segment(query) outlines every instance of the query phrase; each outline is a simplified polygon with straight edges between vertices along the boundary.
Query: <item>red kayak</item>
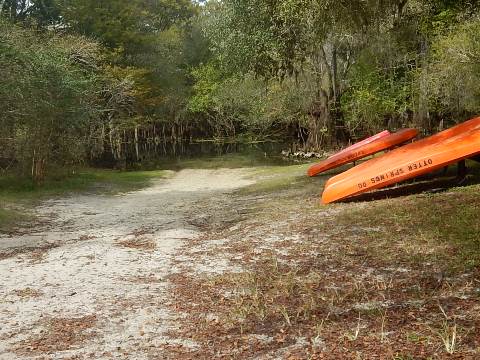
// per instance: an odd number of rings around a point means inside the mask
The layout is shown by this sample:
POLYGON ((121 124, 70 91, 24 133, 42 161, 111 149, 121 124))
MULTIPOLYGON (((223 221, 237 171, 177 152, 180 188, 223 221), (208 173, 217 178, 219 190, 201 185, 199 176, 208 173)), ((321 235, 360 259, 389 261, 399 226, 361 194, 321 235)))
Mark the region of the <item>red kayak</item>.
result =
POLYGON ((412 143, 396 149, 380 157, 365 162, 349 170, 330 179, 325 186, 321 201, 326 204, 393 184, 429 173, 466 159, 475 157, 480 154, 480 117, 468 121, 432 136, 412 143))
POLYGON ((397 132, 357 146, 357 144, 353 145, 353 149, 347 149, 330 157, 323 161, 310 167, 308 170, 308 175, 312 177, 326 171, 343 165, 366 157, 402 144, 414 138, 418 135, 418 130, 414 129, 404 129, 397 132))
POLYGON ((385 130, 373 136, 367 138, 344 149, 333 155, 328 158, 330 158, 339 154, 346 153, 346 152, 354 150, 362 146, 372 142, 376 140, 387 136, 391 134, 388 130, 385 130))

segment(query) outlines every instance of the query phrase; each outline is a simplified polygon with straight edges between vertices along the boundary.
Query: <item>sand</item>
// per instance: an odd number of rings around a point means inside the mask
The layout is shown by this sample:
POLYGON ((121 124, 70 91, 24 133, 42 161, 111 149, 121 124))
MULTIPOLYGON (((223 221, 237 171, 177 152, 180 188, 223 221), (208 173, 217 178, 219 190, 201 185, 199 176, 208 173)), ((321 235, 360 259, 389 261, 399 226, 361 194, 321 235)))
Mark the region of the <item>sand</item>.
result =
MULTIPOLYGON (((168 277, 181 270, 182 248, 201 234, 201 229, 193 225, 189 218, 192 207, 207 214, 216 197, 253 183, 248 169, 191 170, 180 171, 167 180, 157 180, 149 187, 142 190, 113 196, 101 195, 81 195, 47 201, 36 209, 37 215, 44 220, 39 227, 25 229, 16 235, 0 235, 0 298, 0 359, 29 359, 114 358, 147 359, 154 349, 166 343, 176 343, 168 335, 168 330, 175 326, 175 320, 179 315, 168 310, 169 294, 168 277)), ((194 342, 182 341, 181 346, 196 347, 194 342)))

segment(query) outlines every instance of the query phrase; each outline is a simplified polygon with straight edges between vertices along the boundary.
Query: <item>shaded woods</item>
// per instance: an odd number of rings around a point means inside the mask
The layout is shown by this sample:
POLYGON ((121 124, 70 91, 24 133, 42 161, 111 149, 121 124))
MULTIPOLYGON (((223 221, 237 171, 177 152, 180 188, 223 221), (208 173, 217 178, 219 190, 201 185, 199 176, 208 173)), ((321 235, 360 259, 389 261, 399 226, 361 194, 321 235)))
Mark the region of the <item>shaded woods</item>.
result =
POLYGON ((314 149, 334 147, 382 129, 414 125, 429 134, 480 111, 480 81, 480 12, 476 1, 426 0, 378 0, 359 1, 304 0, 260 1, 256 0, 191 2, 187 0, 65 0, 2 0, 0 4, 0 114, 0 166, 3 172, 17 172, 41 182, 51 168, 89 162, 97 159, 124 160, 126 144, 137 144, 144 142, 155 144, 207 138, 271 138, 298 142, 303 148, 314 149))

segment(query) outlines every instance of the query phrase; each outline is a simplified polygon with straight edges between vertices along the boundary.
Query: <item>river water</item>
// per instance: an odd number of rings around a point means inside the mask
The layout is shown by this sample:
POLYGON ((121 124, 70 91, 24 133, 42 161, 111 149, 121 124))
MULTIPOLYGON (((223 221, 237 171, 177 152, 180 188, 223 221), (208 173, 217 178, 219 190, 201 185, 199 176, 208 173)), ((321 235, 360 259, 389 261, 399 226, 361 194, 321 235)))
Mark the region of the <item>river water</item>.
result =
POLYGON ((282 150, 289 148, 289 144, 277 142, 237 143, 220 143, 205 141, 206 142, 143 144, 139 144, 137 148, 134 144, 127 144, 125 148, 126 158, 119 163, 112 162, 108 164, 103 163, 100 165, 109 165, 129 170, 144 170, 167 169, 177 170, 185 167, 196 168, 214 168, 223 167, 232 168, 277 165, 297 164, 298 160, 285 158, 281 154, 282 150))

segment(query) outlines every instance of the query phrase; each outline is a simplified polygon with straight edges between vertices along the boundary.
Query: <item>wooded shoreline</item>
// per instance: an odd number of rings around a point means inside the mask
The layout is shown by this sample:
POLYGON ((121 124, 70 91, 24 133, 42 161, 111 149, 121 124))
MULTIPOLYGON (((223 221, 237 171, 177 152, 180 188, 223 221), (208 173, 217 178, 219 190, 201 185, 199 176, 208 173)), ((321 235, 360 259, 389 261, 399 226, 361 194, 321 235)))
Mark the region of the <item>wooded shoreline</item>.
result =
POLYGON ((0 141, 0 171, 4 174, 14 173, 41 183, 51 169, 76 164, 90 164, 96 159, 109 157, 116 161, 124 161, 124 143, 139 144, 177 142, 214 138, 274 138, 294 142, 299 150, 320 153, 386 129, 393 130, 404 127, 416 127, 426 136, 480 113, 479 61, 480 43, 480 12, 478 1, 423 0, 349 1, 345 3, 327 0, 237 1, 230 0, 201 2, 162 0, 149 1, 41 0, 28 1, 6 0, 0 4, 0 69, 3 75, 0 85, 1 136, 0 141))

